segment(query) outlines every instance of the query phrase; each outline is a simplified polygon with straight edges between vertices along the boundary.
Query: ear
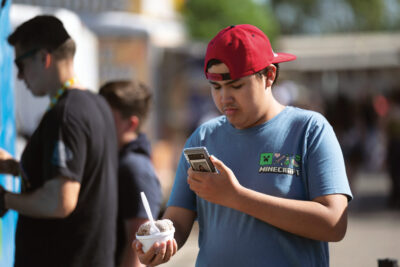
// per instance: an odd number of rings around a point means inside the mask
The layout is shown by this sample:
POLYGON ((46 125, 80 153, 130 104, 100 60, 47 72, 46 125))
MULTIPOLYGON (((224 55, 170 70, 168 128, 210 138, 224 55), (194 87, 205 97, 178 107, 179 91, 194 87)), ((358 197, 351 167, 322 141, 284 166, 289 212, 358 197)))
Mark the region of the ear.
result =
POLYGON ((129 118, 130 125, 129 130, 132 131, 136 132, 137 128, 138 130, 140 120, 139 120, 138 116, 137 116, 134 115, 129 118))
POLYGON ((41 60, 43 63, 46 69, 47 69, 51 66, 52 60, 52 55, 48 52, 46 50, 42 49, 40 52, 40 56, 41 60))
POLYGON ((269 67, 268 65, 268 69, 267 69, 265 86, 266 88, 271 87, 275 80, 276 74, 276 68, 272 63, 269 67))
POLYGON ((50 53, 46 53, 45 58, 45 65, 46 69, 50 67, 52 59, 52 57, 50 53))

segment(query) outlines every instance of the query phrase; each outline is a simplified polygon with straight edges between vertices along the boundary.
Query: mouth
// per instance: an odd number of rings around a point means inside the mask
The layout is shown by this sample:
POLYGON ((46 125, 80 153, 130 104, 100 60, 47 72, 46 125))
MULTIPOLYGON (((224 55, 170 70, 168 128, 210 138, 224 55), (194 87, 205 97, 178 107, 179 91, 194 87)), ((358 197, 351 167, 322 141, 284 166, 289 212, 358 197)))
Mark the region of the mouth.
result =
POLYGON ((237 111, 238 109, 234 107, 224 107, 223 109, 223 113, 228 116, 234 115, 237 111))

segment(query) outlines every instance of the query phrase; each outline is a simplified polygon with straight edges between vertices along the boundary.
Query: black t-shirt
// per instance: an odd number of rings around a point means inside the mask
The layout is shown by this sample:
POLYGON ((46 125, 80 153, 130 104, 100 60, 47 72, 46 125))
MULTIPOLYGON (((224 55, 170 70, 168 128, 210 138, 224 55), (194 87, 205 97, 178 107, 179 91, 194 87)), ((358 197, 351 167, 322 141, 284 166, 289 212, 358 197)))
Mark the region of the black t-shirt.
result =
POLYGON ((118 179, 119 183, 118 230, 117 249, 116 260, 119 265, 124 247, 127 241, 124 225, 124 221, 134 218, 147 218, 145 210, 140 197, 140 192, 145 192, 147 198, 154 218, 157 218, 162 204, 162 195, 160 183, 151 161, 151 148, 149 142, 144 134, 140 134, 137 139, 129 143, 122 148, 119 154, 119 158, 118 179))
POLYGON ((45 114, 36 130, 31 137, 22 155, 21 164, 30 185, 25 190, 29 192, 41 187, 45 182, 59 176, 67 177, 80 183, 81 187, 76 208, 66 219, 41 219, 20 215, 17 223, 15 266, 44 267, 48 266, 85 267, 107 267, 114 266, 114 255, 116 247, 117 185, 117 159, 118 155, 115 128, 112 114, 105 100, 99 96, 88 91, 70 89, 66 91, 55 106, 45 114))

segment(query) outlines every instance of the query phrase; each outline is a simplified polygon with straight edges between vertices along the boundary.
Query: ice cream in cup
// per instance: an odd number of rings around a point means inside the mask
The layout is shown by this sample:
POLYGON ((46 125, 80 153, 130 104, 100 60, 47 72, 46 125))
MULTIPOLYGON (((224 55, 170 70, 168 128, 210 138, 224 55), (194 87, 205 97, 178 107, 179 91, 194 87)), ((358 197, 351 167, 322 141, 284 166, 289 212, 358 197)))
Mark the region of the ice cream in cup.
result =
POLYGON ((142 248, 144 252, 147 252, 152 246, 155 242, 159 242, 159 243, 167 241, 173 239, 174 235, 175 229, 172 222, 168 219, 159 220, 155 221, 155 225, 160 231, 159 233, 155 233, 151 234, 151 225, 150 221, 145 223, 140 226, 136 234, 136 239, 141 242, 143 246, 142 248))

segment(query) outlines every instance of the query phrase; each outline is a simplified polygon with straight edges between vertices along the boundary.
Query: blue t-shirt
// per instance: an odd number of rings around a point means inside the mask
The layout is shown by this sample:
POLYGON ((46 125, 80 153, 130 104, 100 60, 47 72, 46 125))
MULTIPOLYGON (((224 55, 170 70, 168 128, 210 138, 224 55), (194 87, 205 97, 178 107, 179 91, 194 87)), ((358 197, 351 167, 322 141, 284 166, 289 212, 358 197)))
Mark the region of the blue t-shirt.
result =
MULTIPOLYGON (((342 152, 332 128, 323 116, 317 113, 287 106, 282 112, 266 123, 247 129, 240 130, 233 127, 223 115, 200 126, 187 141, 185 147, 206 146, 210 154, 214 155, 232 170, 241 185, 247 188, 270 195, 285 198, 301 200, 311 200, 319 196, 331 194, 344 194, 352 198, 346 174, 342 152)), ((304 266, 311 267, 329 266, 329 255, 327 242, 312 240, 279 229, 267 223, 239 211, 209 202, 196 196, 190 189, 186 181, 188 164, 182 155, 179 163, 173 188, 168 205, 186 208, 197 212, 199 227, 199 252, 196 263, 198 267, 209 266, 281 266, 304 266)))

